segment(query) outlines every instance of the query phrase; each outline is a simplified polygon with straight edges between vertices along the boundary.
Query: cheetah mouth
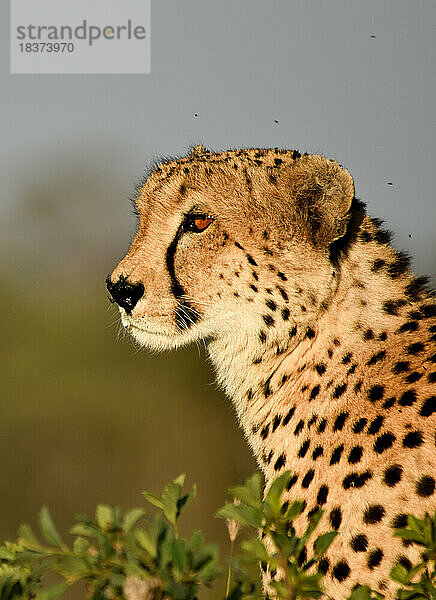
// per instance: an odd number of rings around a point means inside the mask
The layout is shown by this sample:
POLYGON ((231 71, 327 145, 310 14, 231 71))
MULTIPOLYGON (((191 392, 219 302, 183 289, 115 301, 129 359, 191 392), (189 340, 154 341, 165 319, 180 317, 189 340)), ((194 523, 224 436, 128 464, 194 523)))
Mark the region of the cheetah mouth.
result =
POLYGON ((134 332, 136 331, 146 335, 159 336, 169 338, 173 338, 175 334, 174 334, 160 330, 155 330, 150 328, 146 326, 144 327, 140 327, 132 323, 125 323, 124 326, 130 333, 130 331, 134 332))

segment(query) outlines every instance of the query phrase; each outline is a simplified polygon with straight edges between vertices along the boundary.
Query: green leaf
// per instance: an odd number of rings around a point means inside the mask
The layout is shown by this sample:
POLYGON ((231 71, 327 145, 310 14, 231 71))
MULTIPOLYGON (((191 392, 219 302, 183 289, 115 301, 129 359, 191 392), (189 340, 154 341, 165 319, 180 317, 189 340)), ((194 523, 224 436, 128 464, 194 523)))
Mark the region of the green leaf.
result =
POLYGON ((251 477, 247 479, 243 485, 230 488, 229 493, 235 498, 240 500, 248 505, 256 508, 261 506, 263 495, 263 479, 260 472, 255 472, 251 477))
POLYGON ((51 544, 60 548, 64 548, 66 547, 57 530, 51 517, 48 507, 45 504, 40 511, 38 520, 41 533, 46 541, 51 544))
POLYGON ((390 572, 390 576, 393 580, 405 585, 409 582, 409 572, 404 566, 400 564, 396 564, 391 570, 390 572))
POLYGON ((64 594, 69 587, 69 584, 65 582, 61 582, 54 585, 43 591, 36 594, 35 600, 55 600, 64 594))
POLYGON ((145 511, 140 508, 133 508, 125 513, 122 522, 122 528, 124 532, 129 532, 133 525, 140 519, 145 516, 145 511))
POLYGON ((5 547, 0 547, 0 559, 3 560, 11 561, 14 560, 15 556, 15 553, 9 550, 5 547))
POLYGON ((88 537, 95 536, 96 532, 94 528, 84 524, 85 523, 77 523, 70 528, 69 533, 73 535, 88 536, 88 537))
POLYGON ((241 548, 250 555, 250 557, 257 561, 264 562, 270 562, 270 557, 267 550, 261 540, 257 538, 251 538, 250 540, 244 540, 241 544, 241 548))
POLYGON ((172 561, 178 570, 182 573, 186 572, 188 568, 188 558, 185 547, 184 543, 179 539, 174 538, 172 541, 172 561))
POLYGON ((73 544, 73 551, 74 553, 78 553, 80 554, 86 552, 90 546, 90 543, 83 537, 78 536, 74 541, 73 544))
POLYGON ((151 493, 144 491, 143 490, 142 494, 146 499, 147 501, 158 508, 162 510, 163 508, 163 504, 161 498, 151 493))
POLYGON ((157 552, 157 547, 156 538, 155 540, 151 534, 150 536, 150 531, 140 528, 135 531, 135 537, 138 543, 152 558, 156 558, 157 552))
POLYGON ((243 504, 237 505, 229 503, 217 511, 216 516, 228 520, 233 520, 243 525, 256 528, 260 528, 262 521, 260 510, 243 504))
POLYGON ((303 501, 294 501, 288 508, 286 512, 285 511, 284 519, 287 521, 292 521, 301 514, 304 510, 305 506, 305 502, 303 501))
POLYGON ((162 493, 162 509, 164 514, 170 523, 174 525, 176 524, 178 516, 178 501, 179 501, 182 488, 182 485, 176 481, 172 482, 165 487, 162 493))
POLYGON ((39 547, 40 543, 33 532, 30 526, 23 523, 19 525, 17 534, 19 539, 23 541, 27 545, 39 547))
POLYGON ((114 515, 112 507, 104 504, 99 504, 96 508, 96 519, 97 523, 101 530, 106 531, 112 527, 114 520, 114 515))
POLYGON ((266 494, 264 502, 265 506, 270 508, 272 515, 279 517, 278 516, 280 515, 281 505, 280 499, 289 481, 292 473, 288 470, 281 474, 281 475, 274 479, 266 494))
POLYGON ((321 535, 315 540, 314 547, 316 554, 321 554, 325 552, 329 547, 338 533, 337 531, 331 531, 321 535))

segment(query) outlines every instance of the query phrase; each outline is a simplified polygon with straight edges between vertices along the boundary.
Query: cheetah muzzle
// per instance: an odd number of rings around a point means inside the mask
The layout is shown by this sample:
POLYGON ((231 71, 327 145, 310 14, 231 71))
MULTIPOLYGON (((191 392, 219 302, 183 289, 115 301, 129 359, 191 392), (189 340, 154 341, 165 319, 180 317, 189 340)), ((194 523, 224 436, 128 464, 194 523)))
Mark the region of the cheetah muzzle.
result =
POLYGON ((393 599, 396 585, 388 578, 391 567, 398 562, 407 566, 419 559, 417 549, 393 536, 396 528, 405 526, 408 512, 418 515, 435 511, 436 305, 423 277, 413 277, 406 254, 394 250, 380 221, 367 216, 363 204, 355 198, 353 180, 346 170, 333 161, 317 155, 301 155, 297 151, 252 149, 213 153, 197 146, 185 159, 162 162, 138 188, 136 203, 140 226, 130 249, 107 281, 108 289, 120 307, 122 323, 139 343, 153 350, 172 349, 203 338, 218 380, 234 404, 241 426, 268 482, 284 468, 293 471, 287 496, 306 500, 306 508, 297 527, 302 527, 315 509, 324 508, 320 529, 340 531, 325 557, 317 565, 325 577, 325 598, 346 599, 355 584, 366 584, 393 599))

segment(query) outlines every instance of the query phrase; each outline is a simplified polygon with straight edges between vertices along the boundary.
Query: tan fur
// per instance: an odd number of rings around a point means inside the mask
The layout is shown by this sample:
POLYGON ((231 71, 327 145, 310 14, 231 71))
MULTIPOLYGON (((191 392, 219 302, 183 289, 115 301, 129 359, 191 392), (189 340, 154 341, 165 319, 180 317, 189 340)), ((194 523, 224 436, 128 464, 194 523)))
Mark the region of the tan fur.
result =
POLYGON ((204 338, 219 382, 234 403, 238 418, 267 481, 286 468, 297 476, 288 496, 308 502, 300 526, 307 522, 308 513, 320 505, 325 511, 319 531, 340 528, 324 562, 326 598, 345 599, 355 584, 367 584, 393 599, 395 587, 388 573, 397 560, 417 561, 418 551, 393 537, 395 517, 411 512, 419 516, 436 509, 434 486, 435 428, 436 312, 433 298, 411 274, 403 257, 394 251, 385 234, 354 199, 353 181, 347 171, 334 162, 317 155, 309 156, 290 151, 251 149, 212 154, 197 146, 187 158, 159 165, 140 189, 136 202, 140 217, 139 231, 128 253, 110 277, 113 283, 121 276, 144 285, 146 292, 129 315, 121 308, 123 324, 140 343, 157 350, 175 347, 204 338), (167 252, 186 213, 193 208, 215 219, 203 233, 182 232, 173 248, 173 277, 167 252), (175 295, 174 276, 183 292, 175 295))

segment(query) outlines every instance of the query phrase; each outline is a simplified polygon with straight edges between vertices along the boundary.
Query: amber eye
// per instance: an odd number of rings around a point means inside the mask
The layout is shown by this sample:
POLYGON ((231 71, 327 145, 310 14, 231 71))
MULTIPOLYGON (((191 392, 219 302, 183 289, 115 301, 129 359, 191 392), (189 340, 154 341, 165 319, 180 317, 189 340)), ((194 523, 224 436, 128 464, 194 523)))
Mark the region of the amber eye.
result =
POLYGON ((213 217, 209 215, 201 214, 188 214, 185 219, 184 226, 185 230, 198 233, 203 231, 213 222, 213 217))

